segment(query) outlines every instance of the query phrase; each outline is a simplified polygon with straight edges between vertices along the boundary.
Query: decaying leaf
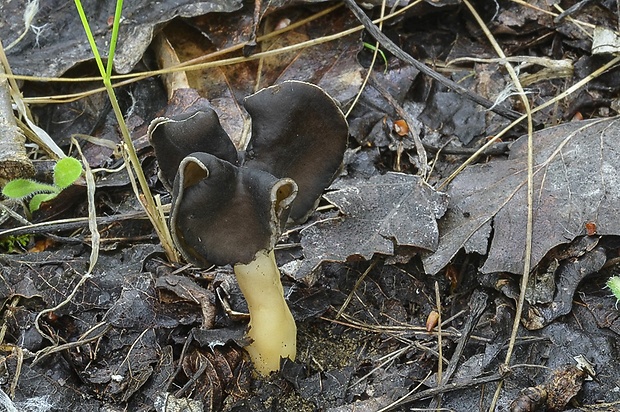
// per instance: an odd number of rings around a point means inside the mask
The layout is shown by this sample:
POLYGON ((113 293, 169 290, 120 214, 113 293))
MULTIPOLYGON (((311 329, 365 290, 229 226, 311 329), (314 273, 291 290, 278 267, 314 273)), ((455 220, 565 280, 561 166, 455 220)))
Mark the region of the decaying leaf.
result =
POLYGON ((201 287, 190 279, 186 277, 171 274, 157 278, 155 285, 159 290, 160 294, 160 299, 163 299, 161 294, 165 292, 170 292, 179 297, 179 299, 200 305, 203 316, 203 326, 207 329, 212 329, 215 319, 215 310, 214 305, 215 297, 212 291, 205 289, 201 287))
MULTIPOLYGON (((524 326, 531 330, 539 329, 547 325, 560 316, 566 315, 571 311, 573 303, 573 296, 579 284, 586 276, 596 272, 602 268, 606 261, 606 256, 605 249, 601 247, 597 247, 592 250, 587 252, 582 256, 568 259, 562 263, 551 277, 552 286, 549 290, 554 297, 552 302, 542 302, 535 304, 530 304, 524 316, 523 322, 524 326), (554 284, 553 278, 557 278, 554 284)), ((527 291, 536 291, 537 285, 530 284, 527 291)))
POLYGON ((596 27, 594 31, 592 47, 592 53, 597 54, 618 53, 620 50, 620 36, 617 35, 615 31, 604 27, 596 27))
POLYGON ((570 365, 554 371, 548 381, 541 385, 536 386, 523 389, 518 397, 510 404, 510 412, 522 412, 539 410, 556 411, 562 411, 573 397, 580 391, 583 383, 588 374, 574 365, 570 365))
MULTIPOLYGON (((595 221, 598 235, 620 235, 620 222, 617 218, 617 206, 620 200, 620 188, 619 118, 583 122, 574 122, 543 130, 534 134, 534 206, 532 266, 536 265, 549 250, 558 245, 568 243, 577 236, 585 234, 585 223, 595 221)), ((524 135, 511 146, 509 158, 469 167, 454 180, 448 192, 453 203, 440 224, 441 234, 437 251, 424 257, 425 272, 434 274, 444 267, 462 247, 468 252, 488 254, 487 260, 481 269, 482 273, 501 272, 521 273, 523 269, 527 206, 526 202, 527 178, 526 157, 527 139, 524 135)))
POLYGON ((394 255, 395 246, 408 246, 432 251, 437 247, 439 235, 436 220, 444 214, 448 202, 445 194, 435 191, 416 176, 397 173, 388 173, 368 179, 355 179, 338 182, 331 187, 336 190, 324 195, 328 200, 340 208, 345 217, 336 221, 332 220, 312 226, 302 232, 302 244, 306 258, 294 275, 297 279, 306 278, 317 265, 324 261, 346 261, 349 257, 358 256, 369 259, 376 253, 387 255, 394 255))
POLYGON ((224 399, 229 395, 243 391, 242 387, 250 371, 243 359, 243 352, 232 345, 209 349, 194 349, 181 360, 182 381, 191 391, 193 399, 199 400, 206 406, 208 411, 216 411, 221 410, 224 399))

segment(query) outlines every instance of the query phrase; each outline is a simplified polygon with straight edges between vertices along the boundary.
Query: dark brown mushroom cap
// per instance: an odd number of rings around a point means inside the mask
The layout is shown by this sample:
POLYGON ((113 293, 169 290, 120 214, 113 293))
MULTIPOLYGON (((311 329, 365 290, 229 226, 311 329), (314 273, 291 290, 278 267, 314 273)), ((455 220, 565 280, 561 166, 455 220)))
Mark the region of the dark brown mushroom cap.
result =
POLYGON ((252 119, 252 136, 247 148, 244 166, 264 170, 277 177, 287 177, 293 179, 298 185, 298 194, 291 208, 290 219, 296 222, 304 221, 316 206, 321 195, 335 177, 342 163, 348 137, 348 126, 345 118, 335 101, 319 87, 312 84, 298 81, 286 81, 280 84, 266 88, 246 98, 244 104, 252 119))
POLYGON ((181 161, 190 154, 196 152, 205 152, 234 164, 238 162, 236 149, 228 135, 221 126, 217 114, 213 109, 201 106, 200 110, 171 117, 163 117, 152 120, 148 132, 150 141, 155 150, 160 169, 160 178, 166 187, 170 190, 181 161))
POLYGON ((211 264, 220 265, 241 263, 246 264, 254 260, 255 255, 259 250, 272 250, 288 215, 289 207, 296 195, 297 185, 290 179, 279 179, 264 171, 235 166, 208 153, 193 153, 182 159, 174 184, 170 222, 173 239, 188 262, 204 267, 211 264))

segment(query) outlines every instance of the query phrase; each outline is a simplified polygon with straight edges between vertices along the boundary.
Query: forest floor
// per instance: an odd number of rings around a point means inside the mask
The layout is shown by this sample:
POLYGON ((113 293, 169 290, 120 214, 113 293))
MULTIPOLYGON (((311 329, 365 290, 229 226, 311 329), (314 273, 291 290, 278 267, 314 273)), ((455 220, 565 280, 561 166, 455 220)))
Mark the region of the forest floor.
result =
MULTIPOLYGON (((8 411, 324 411, 335 412, 435 410, 560 411, 620 411, 620 313, 617 306, 620 247, 620 134, 619 3, 615 1, 482 1, 452 0, 343 2, 241 0, 129 2, 123 7, 112 84, 138 160, 131 169, 122 133, 73 2, 42 1, 0 3, 0 36, 7 57, 0 60, 6 74, 0 80, 11 120, 28 138, 25 146, 7 140, 9 125, 0 141, 10 158, 0 156, 3 183, 23 176, 55 187, 52 195, 30 214, 30 199, 3 199, 0 226, 0 409, 8 411), (342 170, 306 223, 286 227, 275 248, 286 298, 297 323, 297 357, 267 379, 257 376, 244 349, 248 309, 231 266, 198 267, 178 259, 163 244, 143 208, 145 194, 134 188, 137 164, 150 191, 168 211, 172 196, 158 177, 159 162, 149 141, 148 126, 154 118, 188 113, 199 104, 212 107, 237 150, 244 150, 251 121, 243 99, 264 88, 289 80, 312 82, 332 97, 348 120, 349 140, 342 170), (64 186, 53 172, 59 151, 82 162, 84 173, 64 186), (28 154, 22 169, 8 165, 21 152, 28 154)), ((106 61, 116 2, 108 0, 85 5, 94 39, 106 61)))

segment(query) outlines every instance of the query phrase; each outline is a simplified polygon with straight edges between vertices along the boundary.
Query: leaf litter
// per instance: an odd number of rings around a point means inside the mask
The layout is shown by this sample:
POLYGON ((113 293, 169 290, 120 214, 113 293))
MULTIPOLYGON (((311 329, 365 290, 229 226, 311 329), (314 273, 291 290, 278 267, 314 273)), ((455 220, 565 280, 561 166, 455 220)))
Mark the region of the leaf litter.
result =
POLYGON ((394 255, 398 246, 408 247, 426 250, 436 250, 439 234, 436 221, 444 214, 447 203, 447 196, 435 191, 416 176, 394 173, 388 173, 365 179, 339 180, 324 197, 340 209, 343 216, 339 219, 331 219, 314 224, 303 230, 301 243, 306 257, 295 270, 293 276, 298 279, 306 279, 319 264, 324 261, 344 262, 353 257, 369 260, 376 254, 389 256, 394 255))
MULTIPOLYGON (((595 222, 599 235, 617 235, 620 230, 615 208, 620 196, 618 174, 620 168, 618 148, 618 118, 573 122, 534 133, 535 166, 535 201, 532 266, 537 264, 553 247, 568 243, 578 236, 585 235, 586 222, 595 222)), ((524 222, 526 211, 521 205, 525 204, 526 180, 525 152, 526 148, 526 136, 513 143, 507 160, 497 159, 485 164, 467 167, 453 182, 448 191, 452 203, 440 228, 442 235, 436 253, 426 256, 424 260, 427 273, 436 273, 448 263, 461 248, 488 256, 481 269, 483 273, 500 272, 521 273, 523 269, 525 232, 524 222)))
MULTIPOLYGON (((97 205, 102 236, 102 253, 93 275, 66 305, 36 321, 36 314, 65 300, 87 269, 89 236, 82 222, 47 224, 31 232, 51 241, 51 251, 2 256, 0 293, 5 303, 0 383, 16 407, 28 408, 26 400, 39 401, 38 410, 284 410, 398 410, 402 407, 437 407, 463 411, 490 404, 488 385, 501 377, 496 373, 508 338, 523 260, 525 201, 525 137, 512 142, 507 156, 484 157, 478 165, 468 166, 442 194, 432 187, 508 122, 502 115, 486 111, 460 96, 387 53, 387 67, 378 67, 350 118, 352 137, 343 176, 325 196, 327 211, 316 212, 305 226, 290 229, 277 254, 288 274, 284 291, 299 323, 299 360, 285 363, 282 373, 270 381, 255 379, 242 349, 246 307, 229 267, 204 270, 166 263, 150 228, 136 219, 140 206, 127 186, 128 180, 111 173, 98 181, 97 205), (439 309, 443 318, 441 345, 425 325, 429 314, 439 309), (490 298, 479 322, 470 322, 475 294, 490 298), (414 141, 419 138, 431 154, 429 164, 421 164, 414 141), (437 365, 442 352, 446 382, 441 383, 437 365), (428 183, 414 174, 429 170, 428 183), (404 118, 409 133, 401 134, 404 118), (48 343, 41 332, 56 339, 48 343)), ((604 401, 613 408, 614 378, 583 383, 584 373, 573 368, 580 354, 594 364, 594 375, 618 377, 616 335, 620 330, 614 296, 603 288, 609 274, 614 274, 618 229, 613 208, 617 202, 617 119, 613 118, 617 70, 611 70, 561 105, 535 114, 538 126, 560 124, 534 133, 535 189, 533 271, 527 293, 519 350, 498 405, 505 409, 541 388, 547 391, 544 408, 560 410, 571 400, 585 404, 604 401), (548 367, 549 371, 535 373, 525 364, 548 367), (567 122, 576 114, 597 120, 567 122)), ((146 124, 163 110, 183 111, 196 102, 213 106, 240 147, 246 126, 240 100, 260 88, 288 79, 305 80, 321 85, 345 107, 351 102, 368 67, 361 43, 372 39, 354 33, 309 49, 300 49, 239 64, 189 71, 186 92, 165 104, 162 85, 152 79, 120 90, 149 182, 166 203, 167 193, 156 180, 156 165, 144 137, 146 124)), ((564 13, 541 1, 528 8, 515 1, 496 7, 477 5, 513 62, 521 53, 574 62, 574 72, 547 72, 524 62, 520 74, 537 89, 529 96, 537 106, 600 67, 607 57, 599 39, 591 51, 591 37, 574 20, 584 20, 612 39, 616 10, 608 4, 576 4, 564 13)), ((354 27, 359 22, 343 8, 269 39, 260 37, 320 11, 326 4, 232 3, 224 13, 204 13, 207 2, 198 4, 197 18, 181 12, 162 30, 182 62, 241 45, 232 55, 263 53, 354 27)), ((420 59, 489 102, 507 86, 505 76, 488 45, 472 32, 471 20, 452 2, 433 2, 416 8, 383 28, 410 57, 420 59), (486 61, 461 59, 443 67, 443 61, 484 56, 486 61)), ((120 139, 104 98, 95 97, 36 111, 59 144, 66 148, 71 133, 88 133, 88 159, 92 166, 120 165, 114 146, 120 139)), ((71 76, 93 75, 84 59, 83 38, 76 29, 77 47, 69 53, 54 45, 57 30, 39 12, 30 31, 8 54, 14 72, 59 75, 72 66, 71 76), (48 66, 50 52, 61 57, 48 66)), ((121 34, 119 72, 153 66, 146 36, 121 34)), ((4 4, 2 38, 16 38, 23 25, 22 8, 4 4)), ((51 216, 84 216, 84 193, 72 195, 73 208, 50 204, 51 216)), ((125 20, 121 29, 147 34, 162 23, 148 16, 138 22, 125 20)), ((69 88, 26 82, 26 96, 66 93, 69 88)), ((49 14, 52 24, 75 18, 66 7, 49 14)), ((508 110, 520 110, 517 98, 509 96, 495 102, 508 110)), ((101 42, 107 37, 105 12, 94 23, 101 42)), ((17 224, 5 218, 2 233, 28 233, 24 227, 9 229, 17 224)), ((126 4, 128 16, 143 8, 126 4)), ((88 91, 93 85, 81 84, 73 90, 88 91)))

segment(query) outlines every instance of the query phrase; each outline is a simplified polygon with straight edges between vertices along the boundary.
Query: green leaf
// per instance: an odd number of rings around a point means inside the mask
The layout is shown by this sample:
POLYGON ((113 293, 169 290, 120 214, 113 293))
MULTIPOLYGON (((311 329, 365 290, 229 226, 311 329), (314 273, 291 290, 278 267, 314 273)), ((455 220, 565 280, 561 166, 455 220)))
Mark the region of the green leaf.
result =
POLYGON ((80 176, 82 172, 82 166, 80 162, 76 159, 71 157, 67 157, 59 160, 54 168, 54 182, 61 190, 73 184, 80 176))
POLYGON ((45 192, 50 193, 58 193, 60 189, 55 186, 26 179, 17 179, 11 181, 6 184, 2 191, 3 195, 9 198, 16 199, 22 199, 37 193, 45 192))
POLYGON ((41 204, 46 201, 50 200, 54 198, 59 194, 57 193, 50 193, 46 194, 38 194, 33 197, 30 201, 29 206, 30 212, 33 212, 39 209, 41 204))

